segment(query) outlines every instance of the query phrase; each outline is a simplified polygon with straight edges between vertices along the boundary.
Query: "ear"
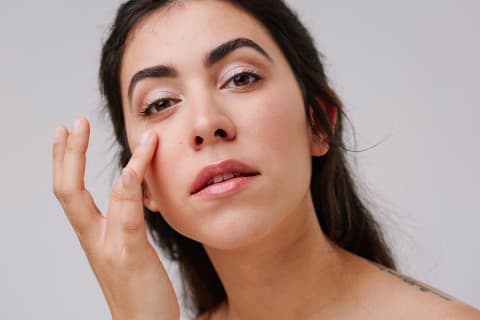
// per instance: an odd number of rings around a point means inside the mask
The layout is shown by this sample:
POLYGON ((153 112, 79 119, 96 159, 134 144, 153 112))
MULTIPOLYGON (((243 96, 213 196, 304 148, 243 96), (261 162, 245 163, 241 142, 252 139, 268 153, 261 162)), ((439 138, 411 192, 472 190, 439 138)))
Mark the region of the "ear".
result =
MULTIPOLYGON (((311 155, 319 157, 323 156, 328 153, 329 149, 329 143, 326 135, 323 129, 320 125, 315 116, 312 109, 309 109, 312 122, 311 136, 310 143, 311 155)), ((337 120, 337 108, 320 102, 319 105, 322 106, 327 117, 333 133, 335 132, 335 128, 337 120)))
POLYGON ((312 132, 311 134, 310 141, 310 145, 311 155, 314 156, 319 157, 323 156, 328 153, 329 149, 329 144, 325 136, 325 135, 320 132, 312 132))
POLYGON ((335 107, 329 104, 323 103, 319 104, 322 106, 328 118, 329 123, 333 133, 335 133, 336 124, 337 124, 338 113, 338 109, 335 107))
POLYGON ((142 185, 143 187, 143 200, 144 206, 148 209, 153 212, 159 212, 160 210, 158 204, 155 199, 151 196, 151 193, 148 187, 147 183, 144 182, 142 185))

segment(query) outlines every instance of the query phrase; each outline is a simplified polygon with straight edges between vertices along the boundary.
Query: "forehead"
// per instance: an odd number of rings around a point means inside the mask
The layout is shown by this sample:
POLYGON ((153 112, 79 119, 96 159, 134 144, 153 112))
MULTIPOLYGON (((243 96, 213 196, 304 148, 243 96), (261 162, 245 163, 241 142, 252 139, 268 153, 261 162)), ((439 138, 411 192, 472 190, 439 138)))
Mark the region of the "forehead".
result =
POLYGON ((204 0, 190 0, 180 2, 156 11, 142 20, 131 32, 127 40, 122 63, 121 74, 122 82, 127 81, 138 70, 158 64, 177 65, 179 68, 202 64, 205 53, 220 44, 235 38, 249 38, 260 44, 268 53, 280 52, 263 26, 255 19, 245 12, 226 1, 204 0))

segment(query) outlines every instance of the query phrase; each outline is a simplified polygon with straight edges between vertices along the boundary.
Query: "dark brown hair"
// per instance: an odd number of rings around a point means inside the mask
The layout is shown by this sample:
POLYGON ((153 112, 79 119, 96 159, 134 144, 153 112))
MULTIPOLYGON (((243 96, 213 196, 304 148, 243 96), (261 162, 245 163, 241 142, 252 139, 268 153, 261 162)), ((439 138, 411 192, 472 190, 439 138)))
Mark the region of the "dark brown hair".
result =
MULTIPOLYGON (((330 146, 329 152, 324 157, 312 157, 312 174, 310 188, 319 224, 328 238, 342 248, 372 261, 394 269, 395 263, 378 224, 360 198, 345 157, 347 151, 343 141, 343 131, 345 116, 342 103, 329 85, 321 60, 321 56, 317 51, 311 36, 293 11, 281 0, 228 0, 231 4, 243 10, 262 24, 279 47, 286 58, 302 92, 306 115, 310 126, 327 138, 330 146), (338 118, 334 129, 331 125, 327 113, 328 108, 337 110, 338 118)), ((120 6, 108 37, 103 47, 100 68, 100 88, 105 100, 105 107, 111 119, 116 140, 120 146, 119 165, 124 168, 131 156, 127 141, 122 108, 119 73, 126 40, 131 30, 143 19, 160 8, 175 4, 179 0, 131 0, 120 6)), ((202 245, 178 233, 166 223, 161 214, 152 212, 145 208, 145 219, 156 244, 164 250, 171 259, 178 262, 184 281, 184 287, 193 304, 192 309, 196 312, 202 313, 213 308, 226 299, 226 294, 222 284, 202 245)))

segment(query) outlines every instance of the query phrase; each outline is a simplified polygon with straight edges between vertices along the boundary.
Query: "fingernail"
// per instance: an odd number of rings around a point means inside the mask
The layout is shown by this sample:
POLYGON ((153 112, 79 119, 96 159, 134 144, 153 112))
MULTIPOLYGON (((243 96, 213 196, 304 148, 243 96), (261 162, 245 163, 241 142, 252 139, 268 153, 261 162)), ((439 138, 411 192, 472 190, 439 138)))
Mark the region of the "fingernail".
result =
POLYGON ((123 186, 128 187, 132 185, 132 181, 133 181, 131 174, 127 171, 129 170, 124 169, 122 172, 122 180, 123 186))
POLYGON ((149 131, 145 132, 144 132, 140 140, 140 144, 147 144, 149 141, 152 135, 153 134, 149 131))
POLYGON ((79 119, 75 120, 73 127, 72 132, 77 133, 81 132, 82 127, 81 125, 81 121, 82 120, 79 119))
POLYGON ((54 142, 55 144, 60 142, 61 138, 61 128, 59 127, 58 126, 55 130, 54 138, 54 142))

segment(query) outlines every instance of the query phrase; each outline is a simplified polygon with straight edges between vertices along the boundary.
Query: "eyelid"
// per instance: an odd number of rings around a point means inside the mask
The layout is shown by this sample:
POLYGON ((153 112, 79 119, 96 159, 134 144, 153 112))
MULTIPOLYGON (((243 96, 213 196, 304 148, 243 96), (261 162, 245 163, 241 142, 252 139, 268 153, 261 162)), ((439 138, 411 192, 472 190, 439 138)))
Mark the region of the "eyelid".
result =
POLYGON ((160 99, 173 99, 178 100, 182 98, 178 94, 171 91, 166 90, 162 89, 163 90, 155 90, 148 92, 142 100, 142 104, 141 102, 140 106, 142 109, 147 107, 151 104, 155 102, 160 99))
POLYGON ((232 77, 239 74, 249 72, 249 73, 253 73, 257 75, 262 78, 264 78, 265 77, 263 73, 258 68, 251 65, 241 64, 243 65, 236 65, 227 69, 226 71, 222 73, 219 79, 218 87, 220 87, 224 86, 226 82, 230 81, 232 77))

